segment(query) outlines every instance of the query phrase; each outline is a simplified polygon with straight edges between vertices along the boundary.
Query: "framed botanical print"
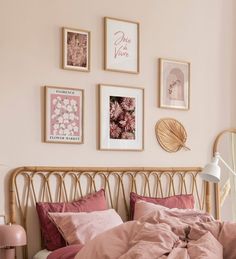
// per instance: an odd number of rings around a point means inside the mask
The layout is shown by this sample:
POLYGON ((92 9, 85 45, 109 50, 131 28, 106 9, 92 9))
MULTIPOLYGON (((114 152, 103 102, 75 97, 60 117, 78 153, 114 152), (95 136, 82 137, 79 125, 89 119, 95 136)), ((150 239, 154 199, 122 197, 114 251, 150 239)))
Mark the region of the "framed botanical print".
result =
POLYGON ((63 68, 65 69, 83 71, 87 72, 90 71, 90 32, 85 30, 79 30, 75 29, 63 28, 63 68))
POLYGON ((139 23, 135 22, 118 19, 107 17, 104 18, 105 34, 105 41, 104 39, 105 45, 105 70, 121 72, 134 73, 139 73, 139 23))
POLYGON ((83 112, 84 94, 83 90, 74 88, 48 87, 47 85, 45 88, 45 142, 56 143, 72 143, 79 144, 83 143, 83 112))
POLYGON ((100 121, 100 143, 99 148, 102 150, 133 150, 142 151, 144 147, 144 89, 140 88, 123 86, 105 85, 101 84, 103 85, 99 85, 99 99, 100 121))
POLYGON ((168 108, 177 109, 188 110, 190 106, 190 62, 181 61, 166 59, 159 59, 159 99, 159 106, 162 108, 168 108))

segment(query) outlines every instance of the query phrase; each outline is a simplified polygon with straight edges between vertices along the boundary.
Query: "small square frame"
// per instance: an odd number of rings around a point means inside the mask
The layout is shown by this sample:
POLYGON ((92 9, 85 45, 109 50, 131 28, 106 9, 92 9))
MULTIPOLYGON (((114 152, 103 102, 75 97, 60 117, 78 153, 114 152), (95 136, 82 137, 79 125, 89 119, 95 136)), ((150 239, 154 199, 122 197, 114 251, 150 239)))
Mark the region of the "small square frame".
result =
POLYGON ((111 150, 134 151, 142 151, 144 148, 144 89, 137 87, 110 85, 101 84, 99 87, 99 115, 100 119, 99 144, 99 150, 111 150))

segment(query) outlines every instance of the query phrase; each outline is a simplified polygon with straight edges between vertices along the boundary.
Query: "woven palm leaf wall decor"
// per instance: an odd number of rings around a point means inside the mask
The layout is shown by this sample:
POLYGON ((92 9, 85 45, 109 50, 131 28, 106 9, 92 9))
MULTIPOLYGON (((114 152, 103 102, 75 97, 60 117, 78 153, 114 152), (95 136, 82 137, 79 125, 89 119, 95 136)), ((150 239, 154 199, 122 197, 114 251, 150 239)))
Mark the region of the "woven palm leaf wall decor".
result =
POLYGON ((185 129, 183 125, 178 121, 172 118, 165 118, 160 120, 156 123, 155 130, 156 136, 159 143, 164 150, 168 152, 176 152, 183 148, 186 150, 190 150, 185 144, 185 143, 187 139, 187 134, 185 129))

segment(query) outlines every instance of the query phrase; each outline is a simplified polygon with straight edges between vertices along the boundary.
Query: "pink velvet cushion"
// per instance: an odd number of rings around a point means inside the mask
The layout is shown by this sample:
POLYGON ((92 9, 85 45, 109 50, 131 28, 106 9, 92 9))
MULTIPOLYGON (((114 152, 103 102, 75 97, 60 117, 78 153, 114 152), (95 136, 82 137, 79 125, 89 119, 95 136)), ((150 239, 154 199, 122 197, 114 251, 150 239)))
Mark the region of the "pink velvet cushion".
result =
POLYGON ((123 223, 121 218, 114 209, 110 209, 102 211, 86 212, 72 213, 74 212, 56 213, 49 213, 49 217, 56 226, 66 241, 69 245, 78 244, 84 244, 88 241, 92 239, 99 234, 103 232, 119 225, 123 223))
POLYGON ((51 221, 48 216, 48 212, 87 212, 104 210, 108 209, 107 208, 104 189, 89 195, 76 201, 72 202, 65 203, 61 202, 52 203, 48 202, 37 202, 36 207, 38 213, 41 229, 43 239, 44 243, 46 249, 51 251, 65 246, 65 242, 63 238, 59 232, 57 228, 51 221))
POLYGON ((130 207, 131 219, 133 219, 135 207, 135 203, 140 200, 156 204, 164 206, 168 208, 191 209, 195 208, 194 207, 194 199, 193 195, 179 195, 171 196, 163 198, 156 198, 144 196, 139 195, 133 192, 131 192, 130 195, 130 207))

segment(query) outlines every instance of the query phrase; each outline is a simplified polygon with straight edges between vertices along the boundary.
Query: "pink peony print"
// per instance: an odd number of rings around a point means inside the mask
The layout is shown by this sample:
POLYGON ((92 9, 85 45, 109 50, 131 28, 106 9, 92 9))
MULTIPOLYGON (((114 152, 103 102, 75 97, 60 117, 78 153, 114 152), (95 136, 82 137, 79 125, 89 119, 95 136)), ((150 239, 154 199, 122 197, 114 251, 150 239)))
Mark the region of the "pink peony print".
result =
POLYGON ((121 127, 125 129, 126 133, 128 131, 133 131, 135 128, 135 116, 133 114, 126 112, 125 114, 121 114, 123 115, 120 120, 119 123, 120 126, 121 124, 121 127))
POLYGON ((130 111, 134 111, 135 107, 135 100, 134 98, 124 97, 122 102, 121 103, 122 108, 125 110, 130 111))
POLYGON ((134 133, 130 132, 123 132, 121 136, 122 139, 135 139, 135 137, 134 133))
POLYGON ((110 138, 113 139, 135 139, 135 107, 136 101, 135 103, 135 98, 127 97, 110 96, 110 138))
POLYGON ((121 128, 116 125, 118 124, 115 124, 114 122, 110 124, 110 134, 111 138, 119 138, 120 135, 122 130, 121 129, 121 128))
POLYGON ((117 119, 119 116, 123 111, 121 107, 117 101, 113 102, 115 103, 111 102, 110 105, 110 118, 113 119, 117 119))

